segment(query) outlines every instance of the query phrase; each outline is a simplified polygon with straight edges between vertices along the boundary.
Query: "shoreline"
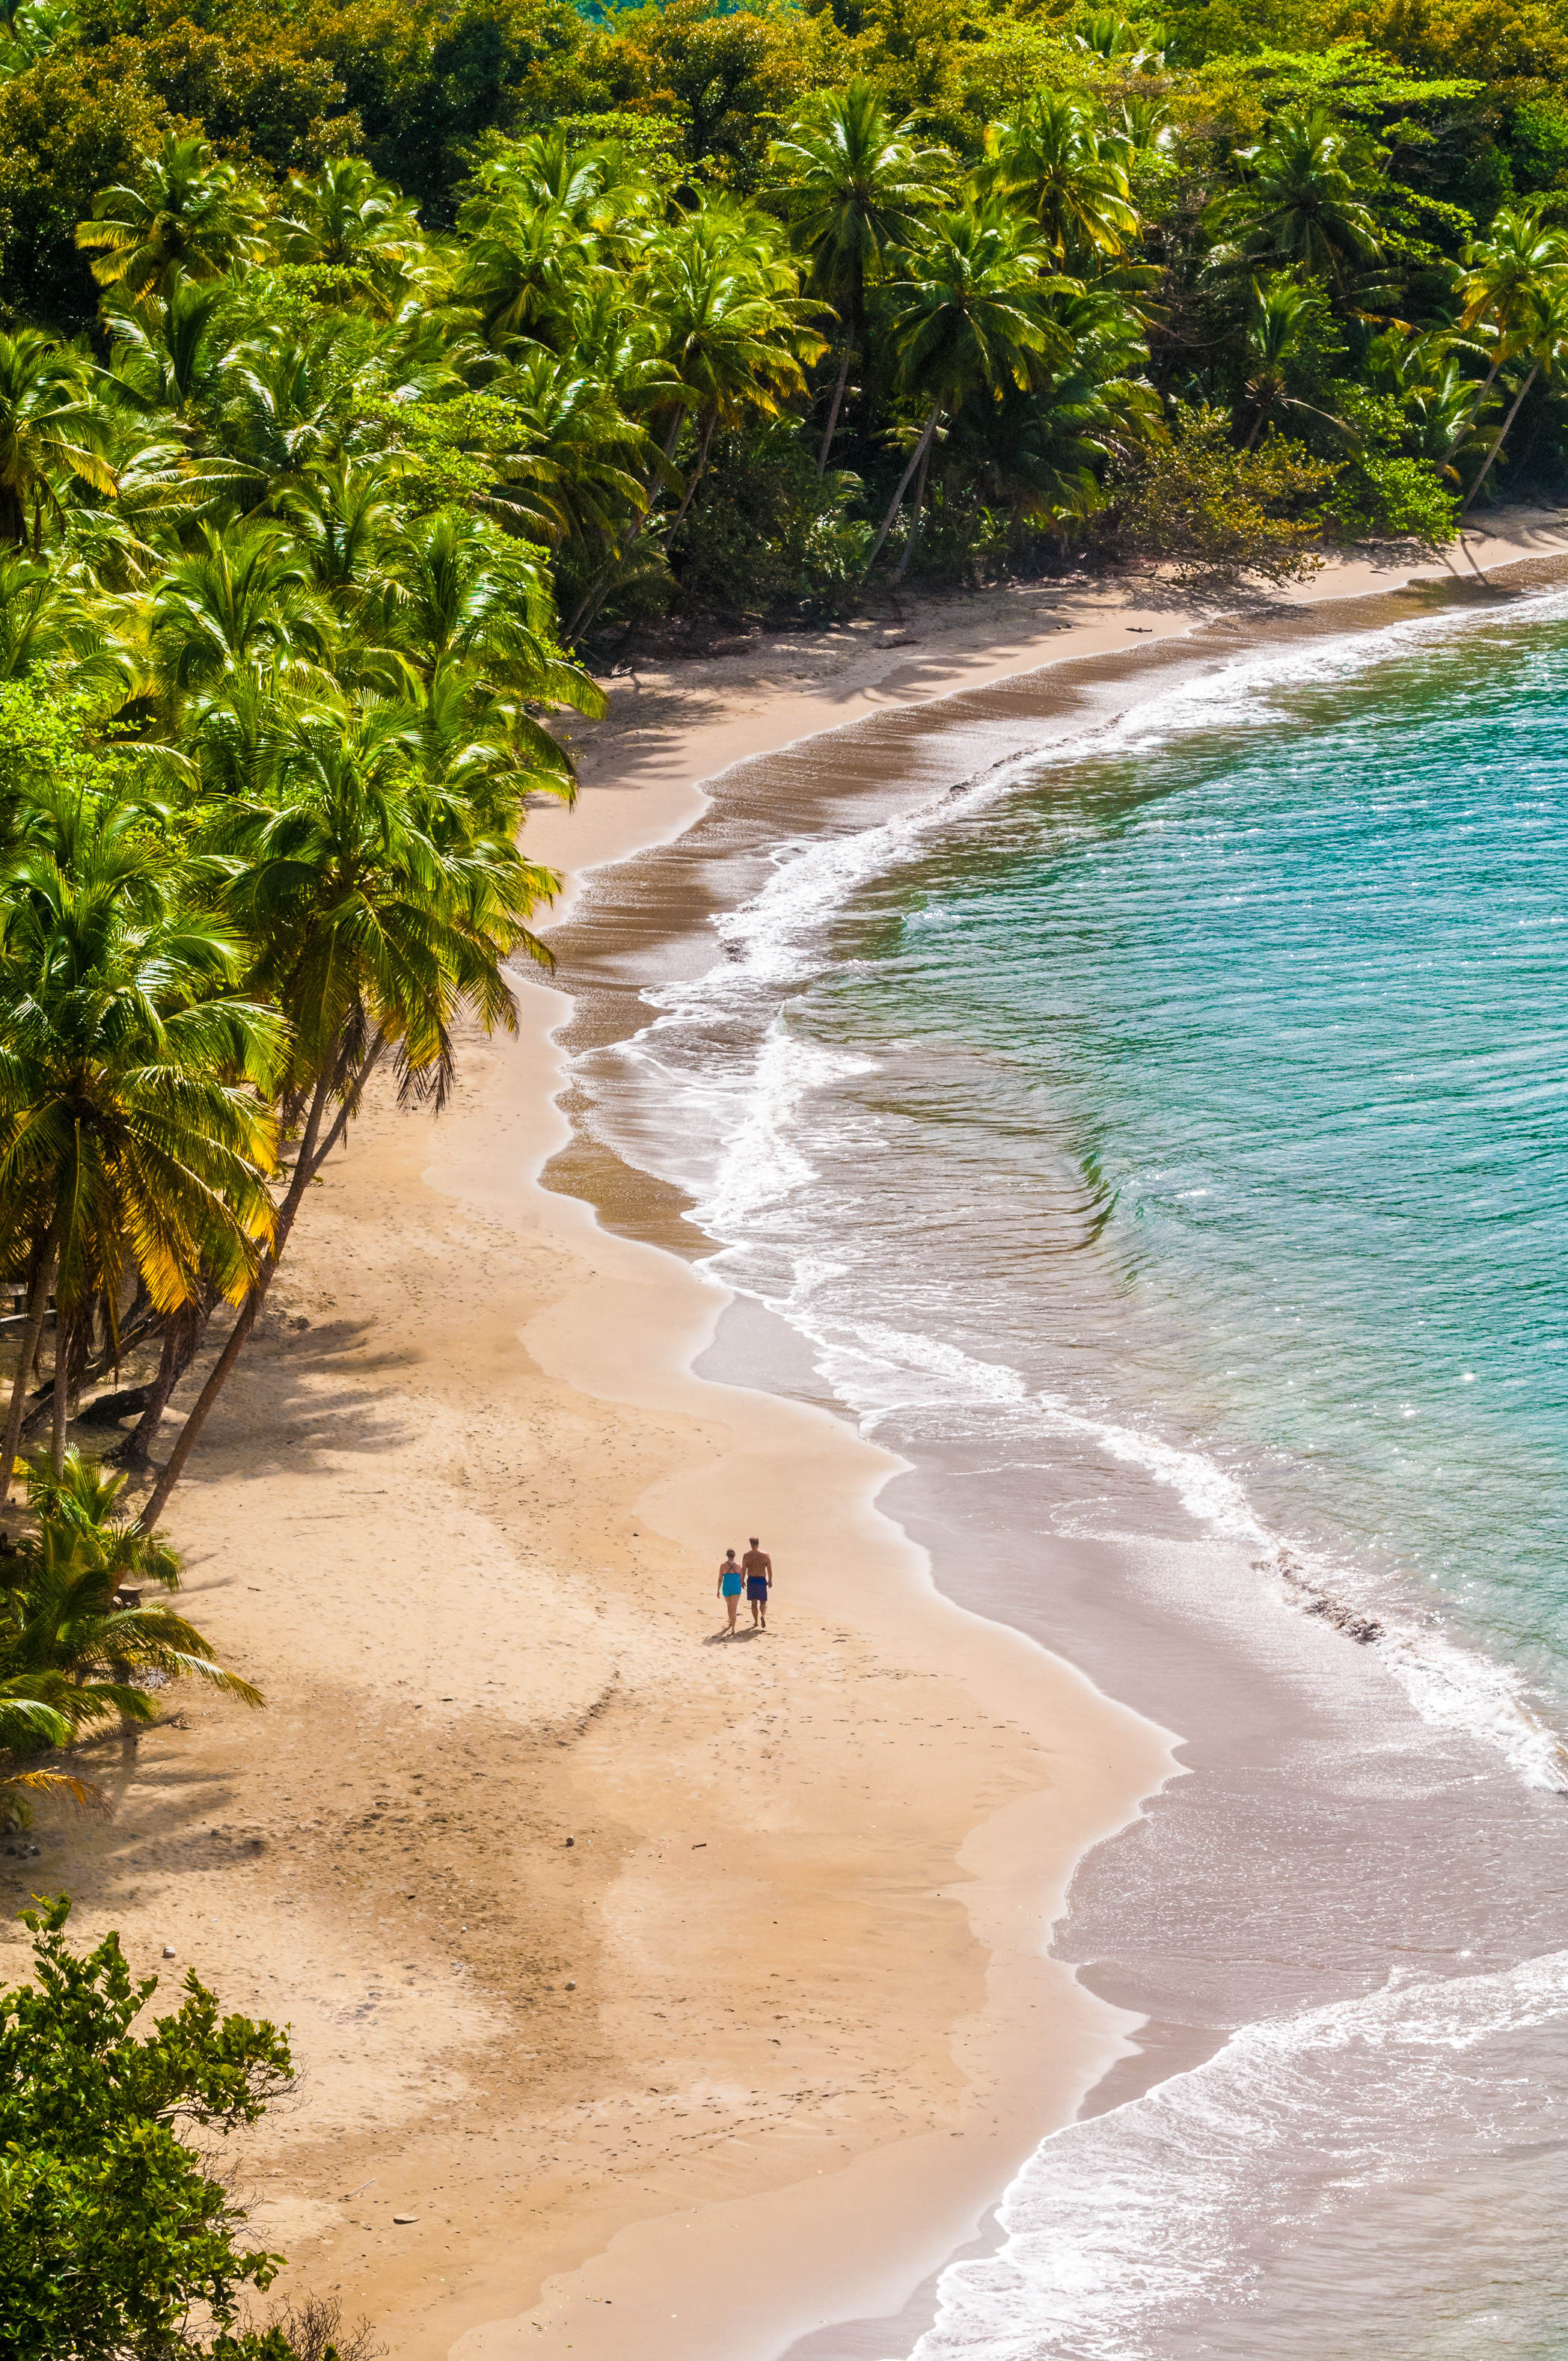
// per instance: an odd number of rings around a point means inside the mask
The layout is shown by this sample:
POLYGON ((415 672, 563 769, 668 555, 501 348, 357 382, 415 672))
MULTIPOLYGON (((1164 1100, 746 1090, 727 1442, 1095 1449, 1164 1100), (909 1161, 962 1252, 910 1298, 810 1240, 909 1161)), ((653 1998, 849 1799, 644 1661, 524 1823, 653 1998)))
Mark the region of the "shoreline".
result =
MULTIPOLYGON (((169 1521, 191 1559, 192 1613, 275 1699, 263 1718, 192 1699, 186 1731, 148 1740, 115 1828, 50 1842, 48 1875, 71 1873, 82 1933, 120 1923, 135 1967, 168 1935, 232 2006, 249 2006, 247 1962, 274 2016, 296 2015, 305 2086, 245 2149, 263 2237, 291 2252, 288 2288, 341 2292, 406 2357, 535 2350, 763 2361, 822 2322, 894 2309, 965 2238, 1021 2160, 1134 2044, 1138 2015, 1098 1999, 1042 1941, 1082 1857, 1177 1770, 1170 1736, 1015 1631, 944 1598, 919 1548, 874 1505, 900 1464, 821 1409, 693 1375, 725 1300, 714 1283, 536 1179, 569 1130, 554 1104, 567 994, 526 992, 520 1040, 472 1046, 457 1101, 440 1124, 370 1108, 278 1286, 276 1311, 169 1521), (751 1671, 762 1643, 702 1653, 709 1563, 756 1518, 780 1565, 776 1662, 751 1671), (394 1763, 450 1805, 439 1837, 391 1787, 394 1763), (455 1831, 456 1782, 482 1782, 477 1812, 455 1831), (331 1982, 367 1996, 323 2013, 331 1982)), ((529 851, 584 875, 682 836, 708 806, 698 782, 739 761, 868 714, 997 684, 1047 660, 1121 650, 1129 629, 1170 641, 1193 625, 1094 591, 1082 624, 1044 626, 983 650, 948 646, 907 670, 883 647, 827 686, 777 694, 759 677, 725 700, 703 680, 669 693, 681 712, 587 732, 583 804, 531 821, 529 851)), ((1297 605, 1365 594, 1341 578, 1297 605)))

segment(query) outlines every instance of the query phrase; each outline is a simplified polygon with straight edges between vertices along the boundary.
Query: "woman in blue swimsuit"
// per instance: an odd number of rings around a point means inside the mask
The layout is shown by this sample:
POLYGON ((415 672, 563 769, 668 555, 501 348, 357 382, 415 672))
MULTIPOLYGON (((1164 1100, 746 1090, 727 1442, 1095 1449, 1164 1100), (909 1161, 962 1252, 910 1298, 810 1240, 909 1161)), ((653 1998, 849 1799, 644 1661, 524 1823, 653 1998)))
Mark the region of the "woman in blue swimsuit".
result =
POLYGON ((730 1547, 719 1570, 718 1595, 725 1601, 728 1613, 728 1636, 732 1636, 736 1629, 738 1611, 743 1587, 742 1569, 737 1562, 735 1550, 730 1547))

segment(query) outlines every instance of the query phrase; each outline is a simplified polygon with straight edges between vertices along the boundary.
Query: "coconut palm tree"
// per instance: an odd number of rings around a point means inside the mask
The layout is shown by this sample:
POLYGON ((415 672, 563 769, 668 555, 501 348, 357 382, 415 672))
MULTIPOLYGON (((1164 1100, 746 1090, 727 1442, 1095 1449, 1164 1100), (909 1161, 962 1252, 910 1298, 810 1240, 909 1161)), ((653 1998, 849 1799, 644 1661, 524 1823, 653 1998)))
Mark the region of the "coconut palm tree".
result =
POLYGON ((418 205, 383 180, 361 158, 330 158, 313 175, 291 174, 285 192, 284 210, 272 230, 286 263, 364 271, 374 280, 398 275, 405 259, 422 243, 418 205))
POLYGON ((168 133, 157 155, 144 156, 128 180, 103 189, 94 201, 93 218, 76 228, 76 246, 96 254, 92 274, 101 286, 120 287, 132 298, 154 291, 167 295, 178 276, 205 280, 262 258, 266 202, 260 192, 197 136, 168 133))
POLYGON ((293 541, 307 558, 313 585, 342 618, 356 616, 367 599, 386 587, 387 578, 378 562, 396 514, 393 471, 386 465, 333 463, 306 472, 300 482, 282 492, 279 502, 293 541))
POLYGON ((602 269, 596 235, 567 205, 486 200, 481 212, 465 208, 459 223, 470 233, 454 290, 458 302, 477 313, 485 339, 498 349, 521 335, 558 350, 565 349, 573 305, 602 269))
MULTIPOLYGON (((1025 387, 1070 357, 1070 337, 1050 316, 1051 293, 1040 277, 1048 255, 1043 233, 995 198, 941 214, 905 260, 905 273, 888 291, 903 381, 930 404, 868 558, 873 565, 917 469, 922 477, 941 419, 974 392, 999 393, 1009 384, 1025 387)), ((1083 292, 1078 282, 1058 280, 1052 283, 1058 292, 1083 292)), ((918 522, 920 496, 917 490, 915 519, 905 554, 905 565, 918 522)))
MULTIPOLYGON (((297 1126, 293 1169, 265 1253, 224 1347, 180 1433, 141 1517, 144 1530, 153 1527, 254 1325, 308 1188, 352 1119, 369 1075, 389 1052, 397 1061, 403 1095, 442 1104, 455 1071, 454 1026, 465 1015, 485 1029, 516 1029, 515 1002, 503 968, 519 953, 548 963, 548 954, 527 926, 532 911, 556 890, 556 877, 522 859, 511 832, 477 835, 460 795, 433 791, 408 708, 325 695, 279 708, 251 794, 212 808, 205 843, 231 876, 230 908, 262 950, 256 977, 291 1019, 293 1048, 287 1098, 297 1126)), ((499 629, 477 617, 477 598, 464 601, 452 637, 499 629)))
POLYGON ((1290 390, 1289 364, 1317 321, 1323 302, 1317 288, 1282 277, 1266 282, 1253 281, 1249 316, 1245 333, 1242 396, 1245 412, 1251 412, 1251 422, 1243 448, 1251 451, 1266 426, 1292 416, 1313 419, 1342 436, 1354 440, 1354 431, 1321 409, 1299 398, 1290 390))
POLYGON ((1539 379, 1550 382, 1559 379, 1568 359, 1568 276, 1553 277, 1517 315, 1511 335, 1516 356, 1515 369, 1522 372, 1514 398, 1487 450, 1482 465, 1458 511, 1462 523, 1500 453, 1527 395, 1539 379))
MULTIPOLYGON (((574 353, 563 357, 541 346, 521 345, 514 364, 492 379, 488 391, 507 404, 507 445, 495 453, 496 488, 486 504, 528 538, 554 544, 571 536, 603 545, 612 544, 630 516, 641 515, 647 500, 645 476, 655 452, 649 433, 623 412, 611 388, 574 353)), ((666 392, 676 384, 666 363, 659 379, 666 392)))
POLYGON ((1246 178, 1209 209, 1209 227, 1223 242, 1212 259, 1219 264, 1242 258, 1252 269, 1299 269, 1343 290, 1354 269, 1376 260, 1382 249, 1379 224, 1368 199, 1375 173, 1364 136, 1339 124, 1326 105, 1287 108, 1276 118, 1265 138, 1235 158, 1246 178))
POLYGON ((168 1606, 118 1603, 121 1587, 179 1588, 181 1562, 159 1536, 143 1533, 116 1512, 124 1476, 109 1476, 72 1449, 57 1464, 46 1457, 26 1463, 28 1504, 38 1517, 37 1532, 7 1563, 0 1604, 0 1745, 26 1746, 28 1730, 5 1731, 6 1691, 13 1711, 24 1699, 44 1708, 32 1716, 31 1748, 53 1744, 115 1719, 129 1732, 157 1719, 156 1697, 136 1675, 154 1672, 165 1680, 195 1677, 254 1708, 265 1702, 254 1686, 219 1664, 210 1644, 195 1628, 168 1606))
POLYGON ((36 553, 40 547, 44 515, 63 516, 59 486, 74 478, 107 494, 115 489, 115 475, 105 456, 110 423, 92 396, 93 373, 87 360, 34 330, 23 329, 13 335, 0 335, 0 541, 19 544, 30 538, 36 553))
POLYGON ((842 321, 839 363, 817 458, 818 473, 827 468, 854 354, 864 344, 867 281, 881 272, 889 253, 910 245, 922 221, 948 195, 957 167, 948 149, 920 145, 914 119, 892 120, 881 93, 859 76, 841 90, 817 94, 806 103, 768 157, 768 172, 779 197, 786 203, 796 244, 811 258, 812 286, 836 308, 842 321))
POLYGON ((212 418, 220 408, 247 323, 233 285, 224 279, 195 280, 177 274, 164 291, 148 291, 133 300, 114 290, 101 307, 104 325, 111 340, 110 368, 116 391, 145 413, 155 413, 186 427, 212 418))
POLYGON ((35 785, 30 840, 0 880, 0 1202, 8 1230, 29 1238, 29 1303, 0 1456, 0 1501, 5 1497, 50 1294, 55 1298, 54 1455, 61 1454, 73 1323, 95 1300, 113 1325, 132 1268, 158 1309, 172 1310, 210 1281, 232 1301, 243 1296, 273 1219, 265 1177, 274 1163, 276 1125, 264 1099, 281 1052, 283 1029, 275 1013, 237 993, 249 956, 240 939, 184 899, 185 876, 161 850, 139 808, 45 781, 35 785))
POLYGON ((1475 401, 1477 414, 1500 372, 1528 344, 1531 325, 1568 278, 1568 231, 1545 220, 1538 204, 1499 208, 1485 239, 1474 240, 1465 250, 1461 328, 1489 340, 1493 357, 1475 401))
POLYGON ((567 627, 566 637, 574 640, 596 612, 648 519, 657 478, 672 472, 676 447, 688 416, 696 423, 697 445, 679 503, 666 531, 666 547, 678 531, 704 474, 718 429, 773 418, 806 391, 805 366, 827 349, 812 321, 819 307, 799 297, 797 271, 769 225, 726 197, 712 197, 646 247, 636 282, 637 297, 657 321, 660 349, 669 371, 663 447, 654 456, 645 505, 599 568, 567 627))
POLYGON ((103 621, 103 603, 90 599, 56 568, 20 550, 0 552, 0 679, 13 679, 38 666, 67 663, 91 668, 106 652, 110 642, 103 621))
POLYGON ((337 637, 334 613, 316 588, 308 555, 278 526, 246 522, 222 533, 203 524, 195 551, 172 561, 150 601, 147 626, 155 679, 166 701, 170 705, 236 671, 261 664, 279 670, 319 669, 328 663, 337 637))
POLYGON ((989 132, 981 186, 1003 195, 1039 224, 1059 267, 1080 275, 1093 261, 1124 254, 1137 233, 1139 217, 1132 198, 1129 173, 1134 153, 1127 137, 1103 130, 1091 103, 1079 93, 1042 93, 989 132))

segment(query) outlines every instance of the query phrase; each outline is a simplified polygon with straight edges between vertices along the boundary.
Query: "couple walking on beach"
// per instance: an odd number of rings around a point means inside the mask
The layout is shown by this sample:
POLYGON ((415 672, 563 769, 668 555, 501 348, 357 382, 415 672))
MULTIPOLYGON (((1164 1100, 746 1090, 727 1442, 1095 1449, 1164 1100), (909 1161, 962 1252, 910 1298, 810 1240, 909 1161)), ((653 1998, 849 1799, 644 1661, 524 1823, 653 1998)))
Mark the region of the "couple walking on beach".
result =
POLYGON ((725 1601, 728 1616, 727 1636, 734 1636, 742 1587, 751 1609, 752 1627, 766 1631, 767 1605, 773 1579, 771 1557, 761 1549, 758 1537, 751 1536, 746 1556, 738 1563, 734 1548, 729 1549, 719 1570, 718 1595, 725 1601))

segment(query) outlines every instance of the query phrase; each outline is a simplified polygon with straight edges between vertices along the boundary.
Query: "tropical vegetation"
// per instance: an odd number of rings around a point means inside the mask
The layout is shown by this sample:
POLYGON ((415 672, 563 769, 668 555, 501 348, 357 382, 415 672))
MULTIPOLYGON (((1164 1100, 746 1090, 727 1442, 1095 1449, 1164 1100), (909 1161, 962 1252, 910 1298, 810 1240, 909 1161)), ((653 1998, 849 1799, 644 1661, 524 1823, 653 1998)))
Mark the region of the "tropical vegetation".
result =
POLYGON ((269 2023, 220 2013, 216 1997, 190 1971, 177 2010, 148 2020, 159 1978, 134 1976, 114 1933, 82 1956, 68 1941, 69 1901, 59 1897, 24 1913, 33 1947, 31 1982, 0 1993, 0 2284, 5 2294, 5 2351, 17 2361, 126 2361, 126 2356, 222 2361, 366 2361, 379 2350, 361 2330, 344 2334, 334 2303, 282 2308, 264 2325, 248 2314, 247 2298, 269 2288, 283 2258, 248 2242, 243 2212, 224 2180, 222 2142, 259 2117, 291 2085, 292 2068, 286 2033, 269 2023))

